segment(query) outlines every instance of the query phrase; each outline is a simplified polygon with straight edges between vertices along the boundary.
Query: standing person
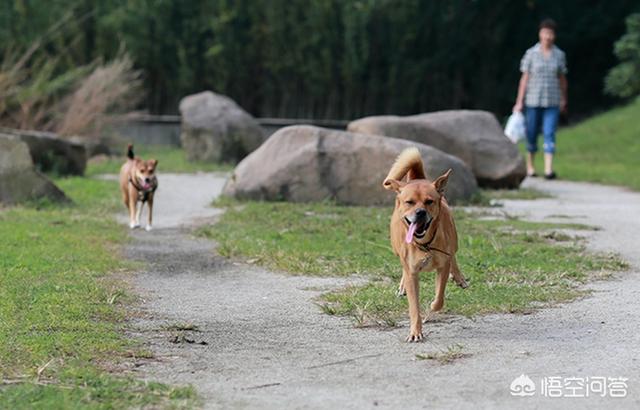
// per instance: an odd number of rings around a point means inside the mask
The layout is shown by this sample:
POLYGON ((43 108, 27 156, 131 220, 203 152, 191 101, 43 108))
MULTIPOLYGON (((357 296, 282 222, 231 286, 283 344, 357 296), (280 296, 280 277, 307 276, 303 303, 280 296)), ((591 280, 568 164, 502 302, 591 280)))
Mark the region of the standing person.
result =
POLYGON ((540 23, 538 35, 539 42, 527 50, 520 63, 521 78, 519 84, 516 102, 512 111, 524 111, 526 122, 527 144, 527 155, 526 159, 528 176, 537 176, 534 167, 534 157, 538 149, 537 139, 541 125, 544 138, 544 178, 549 179, 556 179, 556 174, 553 170, 553 158, 555 151, 555 134, 558 122, 559 112, 566 112, 567 106, 567 81, 566 76, 567 70, 565 53, 554 45, 557 24, 552 19, 545 19, 540 23))

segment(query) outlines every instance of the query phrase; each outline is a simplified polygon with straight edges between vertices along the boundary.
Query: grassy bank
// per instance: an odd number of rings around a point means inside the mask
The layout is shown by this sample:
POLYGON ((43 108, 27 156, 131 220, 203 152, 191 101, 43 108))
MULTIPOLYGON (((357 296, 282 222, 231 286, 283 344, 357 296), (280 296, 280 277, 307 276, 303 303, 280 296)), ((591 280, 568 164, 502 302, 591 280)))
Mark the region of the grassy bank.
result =
MULTIPOLYGON (((640 156, 640 143, 638 139, 640 132, 640 98, 628 105, 614 109, 593 117, 575 126, 564 128, 559 131, 557 137, 557 157, 553 164, 561 179, 580 181, 588 181, 629 187, 634 190, 640 190, 640 177, 638 164, 640 156)), ((537 169, 542 170, 542 155, 537 155, 537 169)))
POLYGON ((117 277, 118 272, 125 273, 133 267, 119 256, 119 248, 127 239, 125 228, 113 223, 113 212, 120 206, 116 182, 77 178, 69 178, 55 181, 74 200, 74 206, 59 206, 43 203, 0 210, 0 325, 0 408, 18 409, 23 408, 69 409, 80 408, 125 408, 149 406, 176 407, 192 403, 196 394, 189 388, 174 388, 159 384, 149 384, 125 377, 117 377, 106 371, 105 367, 116 367, 129 357, 148 354, 122 335, 126 304, 132 302, 123 281, 117 277))
MULTIPOLYGON (((134 146, 135 155, 145 159, 149 159, 153 158, 158 160, 158 172, 163 173, 185 173, 206 172, 229 171, 233 169, 233 166, 229 164, 221 164, 198 161, 188 161, 183 150, 179 147, 150 145, 144 146, 134 146)), ((125 149, 123 148, 122 156, 106 158, 100 161, 90 163, 87 168, 86 175, 91 176, 101 174, 117 174, 125 159, 125 149)))
MULTIPOLYGON (((326 294, 320 302, 326 313, 351 316, 360 325, 374 324, 393 325, 397 319, 406 316, 406 299, 394 296, 401 273, 397 257, 392 254, 388 239, 389 208, 344 207, 327 204, 299 204, 248 202, 230 206, 216 225, 199 229, 199 233, 219 241, 218 251, 225 256, 244 259, 270 268, 297 274, 338 276, 355 274, 369 277, 370 283, 326 294)), ((626 265, 612 256, 586 254, 579 238, 563 232, 562 229, 589 229, 584 226, 569 224, 563 225, 525 222, 512 218, 501 220, 489 220, 458 210, 455 217, 460 239, 459 265, 472 284, 466 291, 453 286, 448 286, 446 312, 469 315, 497 312, 523 312, 541 303, 548 304, 570 300, 583 294, 578 286, 592 275, 601 276, 626 265)), ((423 307, 433 295, 433 274, 423 274, 421 293, 423 307)))

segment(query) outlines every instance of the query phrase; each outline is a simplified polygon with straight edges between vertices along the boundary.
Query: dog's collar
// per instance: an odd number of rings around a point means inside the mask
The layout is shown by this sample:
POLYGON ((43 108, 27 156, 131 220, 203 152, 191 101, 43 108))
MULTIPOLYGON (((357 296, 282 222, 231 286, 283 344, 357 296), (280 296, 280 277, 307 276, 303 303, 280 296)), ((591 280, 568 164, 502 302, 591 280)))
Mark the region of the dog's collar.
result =
POLYGON ((431 246, 432 239, 429 243, 423 244, 418 243, 414 239, 413 243, 418 249, 426 253, 428 253, 434 251, 439 252, 448 256, 451 256, 451 254, 439 249, 435 248, 431 246))

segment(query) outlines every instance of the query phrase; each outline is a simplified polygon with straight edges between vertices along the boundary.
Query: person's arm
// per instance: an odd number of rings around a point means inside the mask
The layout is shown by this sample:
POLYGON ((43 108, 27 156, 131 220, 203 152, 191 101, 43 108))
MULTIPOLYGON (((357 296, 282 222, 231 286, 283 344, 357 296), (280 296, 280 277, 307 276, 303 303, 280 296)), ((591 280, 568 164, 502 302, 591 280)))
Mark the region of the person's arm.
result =
POLYGON ((524 98, 529 78, 528 72, 523 72, 520 79, 519 84, 516 102, 513 108, 514 113, 515 111, 522 112, 523 108, 524 98))
POLYGON ((566 77, 565 74, 561 73, 559 75, 559 83, 561 91, 561 95, 560 108, 561 112, 566 113, 568 104, 568 96, 567 92, 568 88, 568 82, 566 77))

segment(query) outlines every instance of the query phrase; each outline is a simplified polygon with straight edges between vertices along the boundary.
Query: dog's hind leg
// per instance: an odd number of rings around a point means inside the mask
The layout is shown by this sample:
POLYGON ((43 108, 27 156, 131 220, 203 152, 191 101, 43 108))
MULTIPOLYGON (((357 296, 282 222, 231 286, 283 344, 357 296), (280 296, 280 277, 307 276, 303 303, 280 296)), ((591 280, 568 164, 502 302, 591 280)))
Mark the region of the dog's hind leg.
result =
POLYGON ((451 267, 451 275, 453 279, 459 287, 465 289, 469 286, 464 276, 461 272, 458 266, 456 259, 454 255, 452 258, 451 267))
POLYGON ((441 310, 444 304, 444 297, 446 286, 449 276, 451 266, 451 262, 447 262, 444 267, 438 269, 435 281, 435 297, 433 301, 430 306, 432 311, 436 312, 441 310))
POLYGON ((400 281, 396 296, 401 297, 402 297, 407 295, 406 290, 404 286, 404 274, 400 281))

